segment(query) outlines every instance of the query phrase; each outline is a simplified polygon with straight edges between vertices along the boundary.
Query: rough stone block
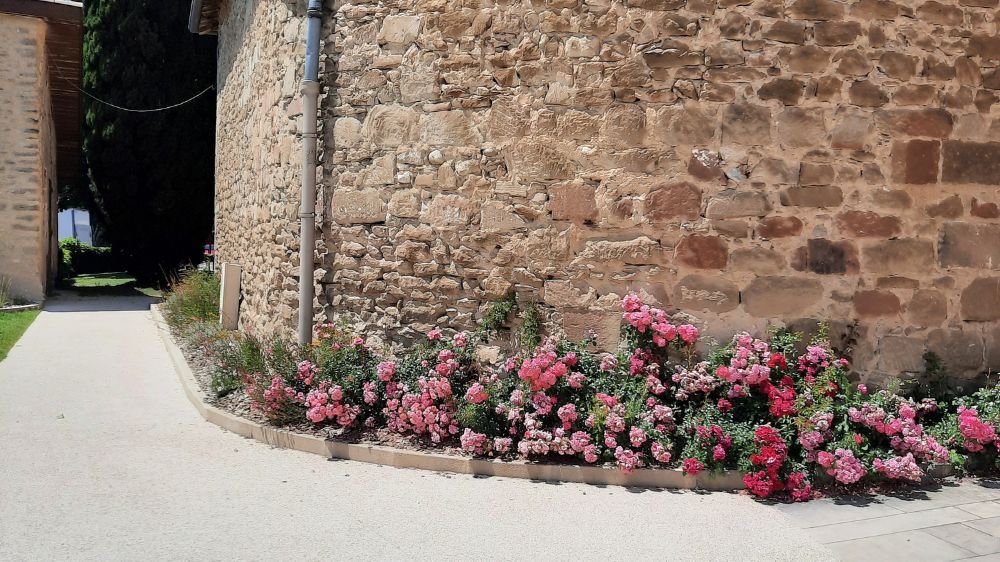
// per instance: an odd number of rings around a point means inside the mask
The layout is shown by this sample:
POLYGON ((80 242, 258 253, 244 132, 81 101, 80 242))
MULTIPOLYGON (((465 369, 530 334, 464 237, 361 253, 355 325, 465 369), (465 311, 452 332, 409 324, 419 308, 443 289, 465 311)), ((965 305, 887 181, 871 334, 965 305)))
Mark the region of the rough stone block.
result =
POLYGON ((859 265, 857 248, 849 241, 832 241, 824 239, 809 239, 806 246, 799 247, 792 257, 791 264, 792 268, 799 271, 809 271, 819 274, 856 274, 859 270, 859 265))
POLYGON ((904 142, 898 141, 893 144, 892 153, 893 178, 896 182, 908 184, 930 184, 938 182, 940 154, 940 141, 933 140, 913 140, 904 142))
POLYGON ((810 187, 800 186, 791 187, 781 192, 780 199, 781 204, 785 206, 810 207, 818 207, 822 208, 839 206, 843 200, 843 195, 840 187, 827 185, 810 187))
POLYGON ((553 220, 569 220, 581 224, 594 221, 598 216, 598 210, 596 204, 595 188, 579 180, 575 180, 554 185, 549 189, 549 207, 553 220))
POLYGON ((692 234, 682 238, 680 242, 675 249, 675 261, 687 266, 700 269, 725 269, 728 259, 728 245, 721 237, 692 234))
POLYGON ((770 142, 770 135, 771 115, 770 110, 766 107, 741 102, 728 105, 723 116, 722 127, 722 138, 724 143, 732 143, 746 145, 761 145, 770 142))
POLYGON ((645 196, 645 215, 652 223, 665 222, 677 219, 693 220, 700 216, 702 194, 700 189, 688 182, 680 182, 656 187, 645 196))
POLYGON ((856 312, 860 317, 865 318, 884 316, 894 316, 899 314, 901 310, 901 304, 899 298, 893 293, 888 291, 868 290, 856 292, 853 298, 853 304, 856 312))
POLYGON ((907 274, 924 274, 933 267, 935 255, 933 241, 910 238, 900 238, 887 240, 871 244, 862 249, 862 262, 863 270, 868 273, 907 274))
POLYGON ((759 223, 756 230, 758 236, 764 239, 773 239, 793 236, 797 236, 802 232, 803 226, 803 222, 798 217, 790 216, 776 216, 762 219, 759 223))
POLYGON ((760 217, 765 215, 771 210, 765 194, 757 192, 747 192, 728 190, 709 200, 706 211, 706 217, 712 219, 721 219, 745 217, 760 217))
POLYGON ((974 280, 961 292, 961 311, 963 320, 975 322, 986 322, 1000 320, 1000 277, 987 277, 974 280))
POLYGON ((945 267, 953 266, 991 270, 1000 269, 1000 225, 990 224, 976 224, 957 222, 948 222, 943 225, 941 231, 941 240, 939 248, 939 260, 941 265, 945 267))
POLYGON ((385 222, 386 212, 385 204, 382 200, 379 191, 375 190, 352 191, 338 190, 334 194, 331 201, 331 215, 336 222, 341 225, 362 224, 367 224, 385 222))
POLYGON ((963 183, 993 185, 1000 185, 1000 142, 945 141, 943 146, 942 169, 942 181, 952 183, 963 183))
POLYGON ((745 310, 752 316, 766 318, 800 314, 820 301, 824 293, 823 288, 818 279, 772 276, 756 277, 742 292, 742 298, 745 310))
POLYGON ((901 222, 899 218, 894 216, 882 216, 870 211, 846 211, 838 214, 836 218, 838 227, 847 234, 856 237, 866 237, 889 238, 901 233, 901 222))
POLYGON ((738 307, 740 299, 738 286, 722 277, 694 274, 683 277, 674 287, 674 304, 683 310, 696 311, 707 311, 717 313, 727 312, 738 307))

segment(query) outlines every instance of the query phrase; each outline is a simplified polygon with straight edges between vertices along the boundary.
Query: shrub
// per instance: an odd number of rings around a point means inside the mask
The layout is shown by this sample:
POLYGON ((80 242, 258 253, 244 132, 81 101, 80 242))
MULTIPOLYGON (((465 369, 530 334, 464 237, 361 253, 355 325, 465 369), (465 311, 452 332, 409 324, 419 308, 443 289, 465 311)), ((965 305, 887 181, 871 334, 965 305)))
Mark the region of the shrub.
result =
MULTIPOLYGON (((802 346, 799 335, 781 329, 762 339, 743 332, 702 358, 696 351, 700 330, 691 324, 674 324, 665 312, 630 295, 623 300, 622 346, 616 352, 597 351, 594 336, 578 343, 549 337, 494 363, 477 360, 476 348, 483 334, 428 332, 427 340, 390 358, 373 351, 361 336, 340 325, 321 324, 311 345, 300 348, 277 340, 262 343, 247 335, 212 336, 218 370, 235 372, 255 407, 276 424, 311 422, 348 432, 375 429, 406 435, 434 444, 454 442, 471 455, 547 460, 556 457, 589 463, 613 463, 625 472, 656 466, 678 467, 691 476, 704 471, 741 470, 749 492, 761 498, 783 494, 796 502, 813 498, 814 486, 844 487, 883 481, 920 481, 930 465, 982 457, 995 466, 1000 403, 1000 387, 986 389, 959 401, 955 411, 931 398, 903 397, 896 387, 876 392, 847 383, 848 363, 831 349, 823 334, 802 346)), ((499 308, 490 308, 490 332, 496 332, 514 308, 508 300, 499 308)), ((234 384, 234 378, 219 376, 219 387, 234 384)))
POLYGON ((118 271, 123 270, 123 265, 117 255, 108 247, 98 247, 82 242, 75 238, 66 238, 60 241, 60 249, 61 261, 59 274, 61 278, 66 279, 83 274, 100 273, 118 271))
POLYGON ((214 273, 201 271, 190 271, 183 274, 179 280, 171 286, 171 290, 164 302, 163 306, 165 319, 171 327, 182 330, 186 326, 195 322, 218 322, 220 291, 220 282, 214 273))

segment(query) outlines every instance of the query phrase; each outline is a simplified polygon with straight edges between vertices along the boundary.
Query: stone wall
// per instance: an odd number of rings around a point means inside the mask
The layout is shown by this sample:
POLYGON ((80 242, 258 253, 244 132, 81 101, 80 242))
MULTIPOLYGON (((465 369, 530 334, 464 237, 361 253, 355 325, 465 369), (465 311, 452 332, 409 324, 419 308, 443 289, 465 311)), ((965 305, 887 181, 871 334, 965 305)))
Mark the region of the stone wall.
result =
POLYGON ((41 19, 0 13, 0 89, 0 276, 11 279, 13 295, 39 302, 44 296, 48 281, 53 203, 52 198, 55 176, 55 135, 52 121, 45 49, 46 23, 41 19))
MULTIPOLYGON (((388 337, 407 338, 438 324, 469 328, 483 305, 515 289, 523 302, 537 300, 551 321, 576 337, 595 327, 606 346, 615 343, 620 296, 633 289, 699 323, 720 340, 738 329, 761 330, 784 323, 807 331, 828 320, 835 343, 849 349, 860 376, 875 381, 923 372, 923 351, 942 355, 956 384, 981 381, 980 372, 1000 369, 1000 129, 994 108, 1000 94, 998 0, 625 0, 401 0, 376 3, 329 2, 324 34, 320 222, 317 314, 345 314, 388 337)), ((288 330, 294 321, 299 160, 297 85, 301 75, 304 3, 233 0, 223 8, 220 47, 217 244, 220 258, 246 267, 243 325, 256 330, 288 330)))

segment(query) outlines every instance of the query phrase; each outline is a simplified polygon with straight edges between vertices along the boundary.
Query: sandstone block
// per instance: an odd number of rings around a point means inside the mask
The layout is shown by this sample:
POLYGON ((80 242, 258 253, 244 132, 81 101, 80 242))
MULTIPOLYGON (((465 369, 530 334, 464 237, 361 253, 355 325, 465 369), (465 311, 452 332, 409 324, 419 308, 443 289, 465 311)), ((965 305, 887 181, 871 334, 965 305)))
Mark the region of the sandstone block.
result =
POLYGON ((420 118, 412 109, 401 106, 389 105, 377 105, 368 112, 361 129, 361 135, 366 141, 376 145, 392 148, 415 141, 417 137, 417 124, 420 118))
POLYGON ((440 194, 433 197, 422 214, 420 220, 439 230, 452 230, 464 227, 468 224, 476 209, 476 205, 467 198, 458 195, 440 194))
POLYGON ((802 313, 820 301, 824 293, 823 288, 818 280, 805 278, 771 276, 755 277, 742 293, 742 298, 746 312, 755 317, 771 318, 802 313))
POLYGON ((900 80, 909 80, 915 75, 917 70, 918 58, 895 51, 887 51, 879 58, 878 65, 880 70, 890 77, 900 80))
POLYGON ((992 185, 1000 185, 1000 143, 992 142, 945 141, 943 146, 942 165, 942 182, 992 185))
POLYGON ((867 80, 860 80, 852 83, 849 89, 849 96, 852 104, 863 107, 880 107, 888 103, 889 97, 883 88, 867 80))
POLYGON ((805 83, 800 80, 792 78, 776 78, 764 84, 757 91, 758 97, 762 100, 768 100, 775 99, 780 101, 785 105, 796 105, 802 96, 805 88, 805 83))
POLYGON ((684 276, 674 287, 674 304, 683 310, 696 311, 705 311, 720 313, 732 310, 739 306, 739 289, 735 284, 721 277, 695 274, 684 276))
POLYGON ((622 262, 628 264, 643 264, 654 263, 659 255, 661 248, 659 243, 646 236, 642 236, 633 240, 619 241, 602 240, 598 241, 588 241, 584 249, 579 255, 579 260, 603 262, 622 262))
POLYGON ((387 43, 401 45, 407 45, 413 43, 419 34, 421 24, 421 20, 419 16, 399 15, 390 15, 385 17, 379 30, 377 37, 378 42, 381 44, 387 43))
POLYGON ((803 44, 806 39, 806 26, 803 22, 780 20, 775 22, 769 27, 762 34, 765 39, 784 43, 803 44))
POLYGON ((888 291, 868 290, 856 292, 853 298, 854 309, 859 316, 863 318, 898 315, 901 310, 901 304, 899 298, 893 293, 888 291))
POLYGON ((949 376, 961 379, 973 379, 979 377, 984 357, 984 342, 982 336, 977 332, 949 329, 936 329, 929 333, 926 343, 928 350, 938 355, 942 360, 949 376))
POLYGON ((758 236, 764 239, 774 239, 800 235, 803 228, 803 222, 799 218, 792 216, 776 216, 762 219, 759 223, 756 230, 758 236))
POLYGON ((600 311, 563 311, 562 316, 562 327, 568 339, 575 341, 580 341, 588 337, 591 330, 597 334, 597 345, 599 349, 611 351, 617 348, 620 336, 620 314, 600 311))
POLYGON ((701 190, 687 182, 681 182, 656 187, 645 196, 645 215, 652 223, 665 222, 677 219, 695 220, 700 216, 702 195, 701 190))
POLYGON ((553 220, 569 220, 581 224, 595 221, 598 216, 595 197, 595 188, 579 180, 552 185, 549 190, 549 207, 553 220))
POLYGON ((890 238, 898 234, 901 230, 901 222, 898 217, 890 216, 882 216, 870 211, 846 211, 838 214, 836 218, 838 227, 847 234, 856 237, 867 237, 890 238))
POLYGON ((727 190, 709 200, 706 211, 706 217, 712 219, 721 219, 745 217, 763 217, 770 211, 770 206, 764 193, 727 190))
POLYGON ((993 270, 1000 269, 1000 225, 992 224, 976 224, 957 222, 948 222, 943 225, 941 231, 941 240, 939 248, 939 263, 945 267, 953 266, 993 270))
POLYGON ((386 215, 385 205, 381 198, 380 193, 376 190, 351 191, 336 190, 331 201, 331 217, 340 225, 381 223, 385 221, 386 215))
POLYGON ((811 187, 799 186, 791 187, 781 192, 780 199, 781 204, 785 206, 812 207, 835 207, 840 205, 843 200, 843 195, 840 187, 827 185, 811 187))
POLYGON ((973 196, 971 204, 970 214, 976 217, 988 219, 993 219, 1000 218, 1000 206, 992 202, 980 202, 973 196))
POLYGON ((824 21, 816 24, 814 28, 815 40, 818 45, 831 46, 837 46, 853 44, 862 31, 860 23, 852 21, 848 22, 840 21, 824 21))
POLYGON ((866 273, 911 274, 925 274, 933 265, 935 256, 933 243, 927 240, 908 238, 886 240, 872 244, 862 248, 863 268, 866 273))
POLYGON ((675 261, 687 266, 700 269, 725 269, 728 259, 728 246, 722 238, 714 236, 692 234, 682 238, 675 249, 675 261))
POLYGON ((907 314, 909 322, 917 326, 927 327, 938 326, 947 318, 947 300, 944 294, 937 290, 926 289, 915 291, 907 307, 907 314))
POLYGON ((791 262, 792 268, 801 271, 809 271, 819 274, 856 274, 859 270, 858 253, 854 244, 849 241, 838 241, 834 242, 824 239, 809 239, 806 246, 798 248, 793 255, 791 262))
POLYGON ((961 197, 956 194, 948 197, 936 203, 927 206, 926 209, 928 216, 939 218, 950 218, 952 219, 960 217, 964 211, 964 206, 961 197))
POLYGON ((722 127, 722 138, 724 143, 731 143, 747 145, 761 145, 770 142, 770 135, 771 113, 767 107, 740 102, 728 105, 723 116, 722 127))
POLYGON ((926 369, 922 358, 924 351, 924 343, 921 339, 901 336, 883 336, 878 342, 877 358, 878 356, 877 369, 890 375, 894 376, 905 373, 920 373, 926 369))
POLYGON ((518 177, 526 180, 533 181, 547 179, 553 180, 562 179, 568 179, 572 177, 572 163, 563 153, 548 144, 532 140, 526 140, 515 144, 510 153, 510 171, 518 177))
POLYGON ((786 265, 785 258, 779 252, 761 247, 751 247, 749 248, 737 248, 731 252, 728 265, 729 269, 735 271, 750 271, 757 275, 775 275, 780 273, 784 270, 786 265))
POLYGON ((941 142, 934 140, 913 140, 909 141, 898 141, 893 144, 891 155, 894 181, 907 184, 932 184, 938 181, 941 142))
POLYGON ((944 138, 951 134, 953 127, 953 120, 951 114, 944 109, 928 108, 929 109, 909 110, 902 109, 896 110, 882 110, 876 112, 876 118, 880 125, 889 129, 892 134, 899 135, 921 137, 944 138))
POLYGON ((525 222, 523 218, 514 212, 513 207, 499 202, 494 201, 485 203, 481 206, 480 215, 480 229, 489 232, 501 232, 519 229, 525 227, 525 222))
POLYGON ((791 16, 796 19, 815 20, 841 20, 844 14, 844 5, 834 0, 795 0, 789 8, 791 16))

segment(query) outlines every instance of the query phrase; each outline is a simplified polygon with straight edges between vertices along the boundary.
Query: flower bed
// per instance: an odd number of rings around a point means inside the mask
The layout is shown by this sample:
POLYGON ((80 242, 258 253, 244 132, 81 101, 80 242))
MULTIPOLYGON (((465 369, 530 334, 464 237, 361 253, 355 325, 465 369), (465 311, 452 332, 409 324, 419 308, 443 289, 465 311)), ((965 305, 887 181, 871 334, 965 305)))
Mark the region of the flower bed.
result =
POLYGON ((339 325, 321 324, 312 345, 301 348, 277 339, 262 340, 250 335, 179 327, 213 359, 214 387, 221 392, 244 392, 256 410, 274 426, 307 423, 355 434, 408 436, 430 446, 457 446, 471 456, 613 464, 626 473, 641 467, 678 467, 690 476, 706 471, 740 470, 749 493, 762 498, 781 496, 800 502, 814 497, 816 487, 855 487, 869 484, 922 481, 931 465, 949 463, 968 469, 991 469, 996 466, 997 437, 995 427, 1000 414, 1000 386, 958 400, 954 408, 930 398, 916 399, 886 390, 869 393, 865 386, 847 384, 847 364, 820 338, 800 350, 796 335, 777 330, 763 340, 742 332, 704 358, 695 352, 700 333, 694 325, 671 323, 666 313, 630 295, 623 300, 623 346, 615 353, 596 352, 594 339, 577 342, 547 338, 535 347, 492 362, 483 360, 478 348, 495 326, 474 333, 431 331, 424 342, 390 356, 372 349, 364 338, 339 325))

